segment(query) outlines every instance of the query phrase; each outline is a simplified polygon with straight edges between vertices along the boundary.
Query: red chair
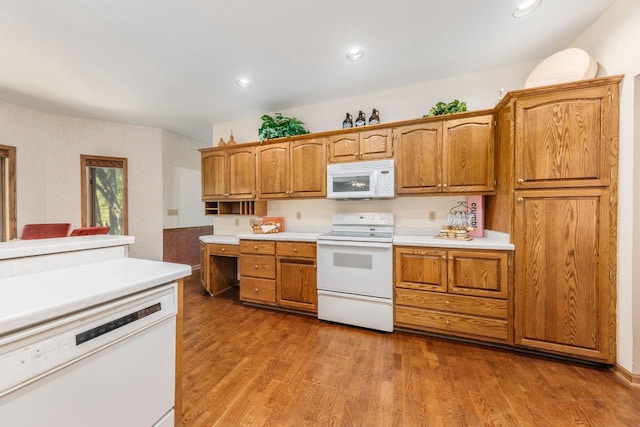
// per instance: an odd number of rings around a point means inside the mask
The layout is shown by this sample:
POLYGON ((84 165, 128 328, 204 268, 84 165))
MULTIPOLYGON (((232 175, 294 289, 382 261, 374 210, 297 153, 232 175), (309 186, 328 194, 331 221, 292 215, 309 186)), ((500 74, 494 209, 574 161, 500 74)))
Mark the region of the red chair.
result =
POLYGON ((21 236, 22 240, 40 239, 62 237, 66 237, 69 231, 70 225, 69 223, 49 223, 47 224, 26 224, 23 228, 21 236))
POLYGON ((110 227, 106 226, 97 226, 93 227, 89 227, 77 228, 72 231, 69 236, 80 236, 93 235, 108 234, 110 227))

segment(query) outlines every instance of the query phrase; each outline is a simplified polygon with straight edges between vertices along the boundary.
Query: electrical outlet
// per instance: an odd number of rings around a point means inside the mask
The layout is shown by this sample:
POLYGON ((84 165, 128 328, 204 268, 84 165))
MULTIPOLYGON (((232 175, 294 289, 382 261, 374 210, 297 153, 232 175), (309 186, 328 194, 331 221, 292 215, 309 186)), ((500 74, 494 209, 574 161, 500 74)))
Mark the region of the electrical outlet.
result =
POLYGON ((178 216, 178 209, 168 209, 167 212, 167 216, 178 216))
POLYGON ((296 212, 296 219, 299 220, 301 219, 301 212, 296 212))
POLYGON ((432 210, 429 210, 428 213, 428 220, 431 221, 436 221, 436 211, 432 210))
POLYGON ((239 225, 239 219, 236 218, 235 221, 235 226, 238 227, 239 225))

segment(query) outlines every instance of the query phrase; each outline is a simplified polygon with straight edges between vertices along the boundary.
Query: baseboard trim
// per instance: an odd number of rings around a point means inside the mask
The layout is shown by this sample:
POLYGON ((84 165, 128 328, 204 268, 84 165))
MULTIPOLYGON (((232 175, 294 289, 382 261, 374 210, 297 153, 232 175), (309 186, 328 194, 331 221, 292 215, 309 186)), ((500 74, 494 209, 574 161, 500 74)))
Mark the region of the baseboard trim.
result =
POLYGON ((640 375, 634 374, 626 369, 619 365, 616 365, 611 368, 611 372, 616 376, 629 385, 640 389, 640 375))

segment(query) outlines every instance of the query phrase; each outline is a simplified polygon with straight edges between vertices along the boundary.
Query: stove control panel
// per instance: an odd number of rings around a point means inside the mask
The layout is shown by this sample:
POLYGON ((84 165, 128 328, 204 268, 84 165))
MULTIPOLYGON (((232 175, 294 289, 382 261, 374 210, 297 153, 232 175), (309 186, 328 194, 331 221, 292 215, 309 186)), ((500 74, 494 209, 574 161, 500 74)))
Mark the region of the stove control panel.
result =
POLYGON ((336 213, 332 215, 332 225, 370 225, 393 226, 394 222, 394 213, 336 213))

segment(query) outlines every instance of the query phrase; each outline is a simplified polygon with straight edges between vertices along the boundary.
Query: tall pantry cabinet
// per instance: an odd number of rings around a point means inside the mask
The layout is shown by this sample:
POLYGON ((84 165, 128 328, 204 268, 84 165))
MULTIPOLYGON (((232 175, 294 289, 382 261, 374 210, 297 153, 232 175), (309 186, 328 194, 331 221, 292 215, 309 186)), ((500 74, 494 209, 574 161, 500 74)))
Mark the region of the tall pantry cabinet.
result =
POLYGON ((615 339, 618 132, 620 76, 611 77, 513 92, 502 102, 498 112, 497 146, 498 184, 495 196, 486 196, 486 223, 488 228, 510 233, 515 246, 514 307, 515 345, 603 363, 616 363, 615 339))

